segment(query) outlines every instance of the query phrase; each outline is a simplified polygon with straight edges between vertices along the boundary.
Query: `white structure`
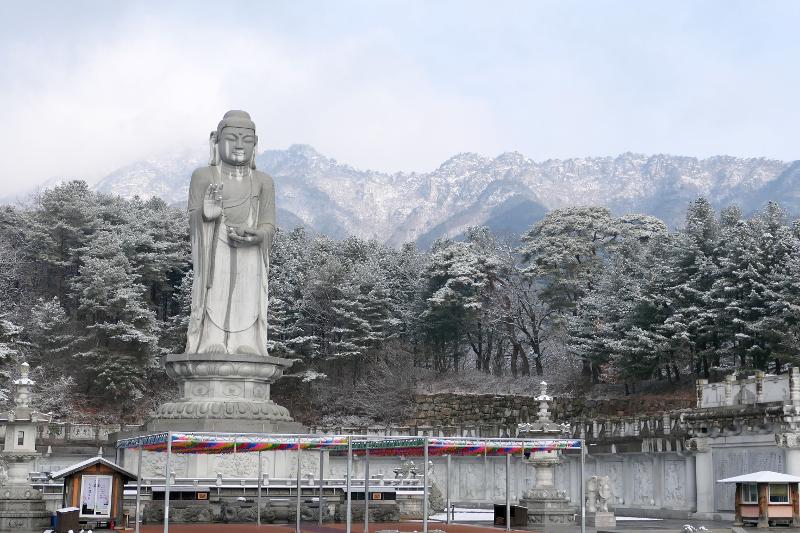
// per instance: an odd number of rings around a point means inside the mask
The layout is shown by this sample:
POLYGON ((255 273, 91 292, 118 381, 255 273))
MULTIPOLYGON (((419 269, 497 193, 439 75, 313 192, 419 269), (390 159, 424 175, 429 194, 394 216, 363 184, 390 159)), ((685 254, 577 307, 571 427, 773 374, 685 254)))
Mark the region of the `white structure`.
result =
POLYGON ((29 365, 25 362, 20 365, 21 377, 14 381, 14 409, 0 415, 0 423, 4 423, 5 427, 4 445, 0 457, 8 466, 8 479, 0 488, 0 531, 41 532, 49 523, 50 514, 45 508, 45 504, 41 492, 33 488, 28 477, 36 458, 40 455, 36 450, 37 427, 49 422, 52 417, 36 412, 30 408, 31 387, 35 384, 29 377, 29 365))

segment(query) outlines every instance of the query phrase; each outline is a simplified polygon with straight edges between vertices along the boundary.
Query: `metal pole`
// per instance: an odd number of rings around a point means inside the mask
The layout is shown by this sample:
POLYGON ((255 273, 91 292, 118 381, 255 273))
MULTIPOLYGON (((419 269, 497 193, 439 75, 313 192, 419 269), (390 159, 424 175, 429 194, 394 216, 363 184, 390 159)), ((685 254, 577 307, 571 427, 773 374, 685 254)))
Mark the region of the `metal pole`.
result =
POLYGON ((365 457, 364 492, 365 503, 364 520, 364 533, 369 533, 369 464, 369 454, 368 443, 366 448, 365 446, 365 457))
POLYGON ((141 485, 141 478, 143 454, 143 446, 140 442, 138 453, 137 472, 137 488, 135 510, 135 533, 140 533, 140 521, 141 485))
POLYGON ((446 457, 446 510, 446 523, 449 525, 451 522, 451 504, 450 483, 451 461, 451 456, 449 453, 446 457))
POLYGON ((506 527, 506 531, 510 531, 511 511, 510 483, 511 453, 506 453, 505 478, 506 476, 505 491, 505 507, 506 527))
POLYGON ((298 437, 297 444, 298 448, 297 453, 297 467, 296 484, 297 488, 296 503, 296 520, 295 529, 296 533, 300 533, 301 531, 300 527, 301 509, 301 485, 300 487, 301 479, 301 455, 300 440, 298 437))
POLYGON ((257 526, 261 526, 261 503, 262 483, 263 479, 262 462, 262 453, 260 450, 258 453, 258 469, 257 492, 257 526))
POLYGON ((483 492, 484 500, 488 500, 489 498, 488 466, 487 452, 488 446, 488 441, 484 441, 483 466, 483 492))
POLYGON ((323 524, 323 495, 324 473, 324 449, 320 447, 319 472, 319 494, 318 496, 319 524, 320 528, 323 524))
POLYGON ((167 455, 165 463, 165 493, 164 516, 163 532, 168 533, 169 529, 169 505, 170 497, 171 475, 171 461, 172 439, 172 433, 168 431, 167 438, 167 455))
POLYGON ((580 453, 580 486, 581 484, 580 493, 581 519, 581 533, 586 533, 586 520, 585 497, 585 476, 584 472, 585 464, 585 453, 586 441, 581 438, 580 445, 581 448, 580 453))
POLYGON ((351 481, 352 473, 352 437, 348 437, 347 471, 346 478, 346 533, 351 533, 352 511, 351 481))
POLYGON ((428 439, 427 435, 424 439, 423 452, 423 482, 424 486, 423 491, 423 533, 428 533, 428 499, 429 495, 428 486, 428 439))

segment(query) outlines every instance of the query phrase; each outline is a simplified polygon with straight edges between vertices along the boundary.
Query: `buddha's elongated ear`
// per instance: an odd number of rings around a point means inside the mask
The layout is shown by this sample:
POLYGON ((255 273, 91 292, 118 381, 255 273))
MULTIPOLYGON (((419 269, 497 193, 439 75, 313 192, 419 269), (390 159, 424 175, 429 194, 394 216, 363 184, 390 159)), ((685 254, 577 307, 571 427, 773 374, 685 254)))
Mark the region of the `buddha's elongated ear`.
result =
POLYGON ((210 133, 209 140, 210 155, 209 166, 217 166, 219 163, 219 156, 217 134, 215 130, 210 133))
POLYGON ((249 164, 249 167, 254 170, 256 169, 256 156, 258 144, 257 143, 257 137, 256 139, 256 143, 253 148, 253 150, 249 164))

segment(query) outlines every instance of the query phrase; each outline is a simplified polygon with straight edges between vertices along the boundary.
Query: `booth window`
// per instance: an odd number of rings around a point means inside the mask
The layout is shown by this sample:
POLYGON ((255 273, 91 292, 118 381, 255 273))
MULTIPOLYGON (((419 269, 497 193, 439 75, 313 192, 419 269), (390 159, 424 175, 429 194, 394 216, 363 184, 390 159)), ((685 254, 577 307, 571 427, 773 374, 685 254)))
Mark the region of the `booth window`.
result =
POLYGON ((112 476, 108 475, 83 475, 81 481, 81 508, 80 515, 84 517, 93 517, 97 516, 106 517, 110 517, 111 507, 112 485, 112 476))
POLYGON ((23 446, 24 444, 24 431, 18 431, 17 441, 17 445, 19 446, 23 446))
POLYGON ((769 503, 789 503, 789 493, 788 484, 770 484, 769 499, 769 503))
POLYGON ((741 485, 741 499, 742 503, 747 504, 758 504, 758 488, 756 483, 745 483, 741 485))

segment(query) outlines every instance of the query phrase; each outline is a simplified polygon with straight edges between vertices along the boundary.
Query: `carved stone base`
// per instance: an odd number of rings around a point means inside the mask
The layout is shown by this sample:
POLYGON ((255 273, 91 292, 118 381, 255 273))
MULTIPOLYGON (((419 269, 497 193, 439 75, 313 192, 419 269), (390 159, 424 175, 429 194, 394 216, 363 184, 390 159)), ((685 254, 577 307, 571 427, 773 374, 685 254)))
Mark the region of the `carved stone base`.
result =
POLYGON ((528 523, 540 525, 555 524, 575 524, 576 518, 577 510, 571 506, 566 498, 562 494, 562 492, 552 488, 535 488, 529 490, 524 498, 520 499, 520 505, 528 508, 528 523))
MULTIPOLYGON (((28 490, 35 493, 40 497, 16 498, 0 498, 0 531, 6 531, 18 533, 40 533, 49 527, 51 514, 46 510, 44 501, 37 491, 28 486, 28 490)), ((3 494, 10 487, 3 486, 3 494)), ((13 489, 14 494, 21 492, 13 489)), ((25 490, 21 490, 22 495, 25 490)))
POLYGON ((153 418, 161 420, 237 420, 283 422, 293 422, 287 409, 270 400, 270 384, 282 376, 285 369, 292 365, 293 360, 250 354, 172 354, 167 356, 165 367, 168 375, 178 382, 181 395, 180 400, 163 404, 157 410, 153 418))
POLYGON ((600 529, 601 528, 616 528, 616 520, 614 512, 599 512, 587 514, 586 519, 587 525, 593 527, 600 529))

